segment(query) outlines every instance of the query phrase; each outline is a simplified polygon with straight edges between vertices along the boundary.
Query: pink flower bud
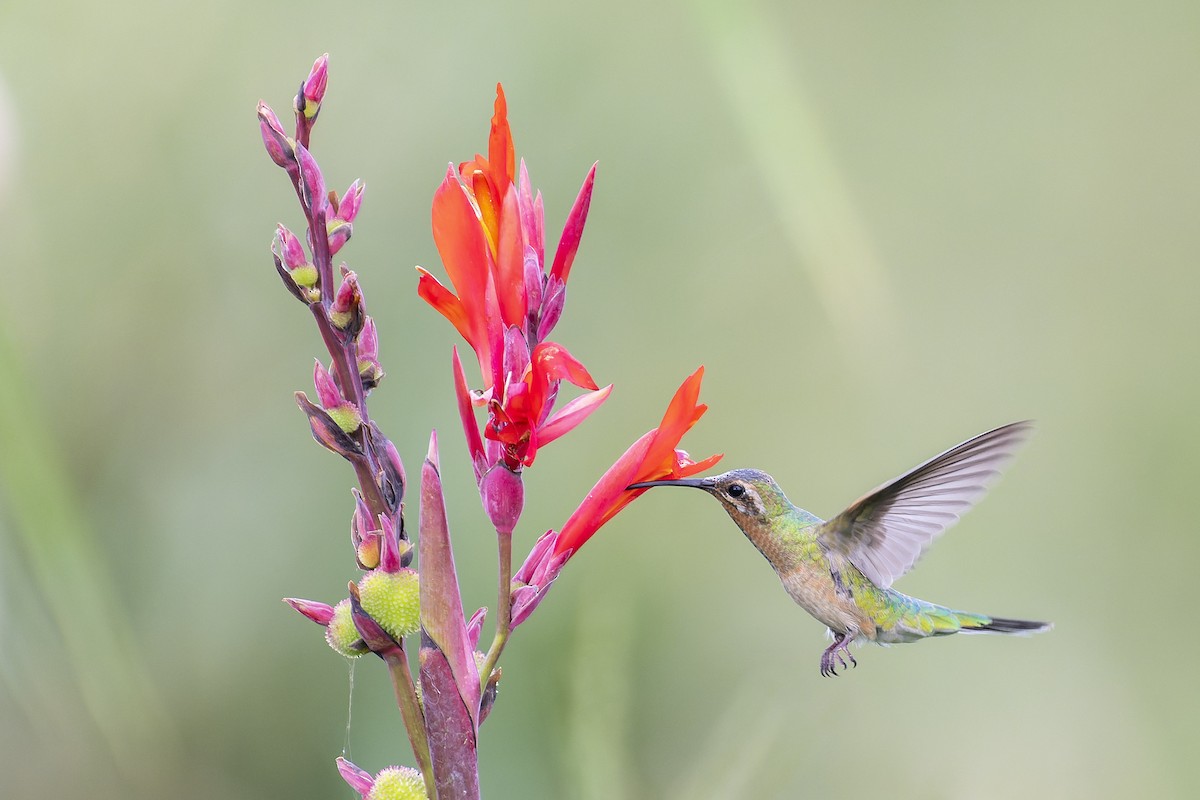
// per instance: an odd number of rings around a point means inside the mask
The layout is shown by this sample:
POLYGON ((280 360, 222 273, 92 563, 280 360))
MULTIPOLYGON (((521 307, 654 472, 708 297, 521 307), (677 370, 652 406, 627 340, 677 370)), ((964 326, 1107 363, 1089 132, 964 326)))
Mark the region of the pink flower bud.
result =
POLYGON ((466 630, 471 649, 475 649, 478 645, 478 643, 487 613, 487 608, 485 607, 477 610, 468 622, 466 630))
POLYGON ((294 180, 299 175, 299 167, 297 161, 296 144, 284 131, 281 124, 274 111, 264 102, 260 101, 258 105, 258 114, 263 141, 269 155, 278 166, 283 167, 294 180))
POLYGON ((338 771, 349 786, 363 797, 367 796, 374 787, 374 779, 371 775, 343 757, 337 757, 336 762, 338 771))
POLYGON ((296 111, 310 121, 314 120, 319 112, 326 91, 328 72, 328 55, 327 53, 315 60, 309 75, 304 82, 296 99, 296 111))
POLYGON ((327 410, 333 409, 343 405, 346 401, 340 389, 331 374, 318 359, 314 362, 313 380, 321 406, 327 410))
POLYGON ((496 464, 484 474, 479 486, 484 510, 498 533, 502 535, 511 535, 523 510, 524 498, 524 487, 521 473, 511 471, 502 464, 496 464))
POLYGON ((323 176, 317 163, 307 148, 297 143, 295 147, 296 158, 299 166, 299 173, 302 203, 305 210, 314 219, 319 220, 324 212, 327 203, 325 183, 323 176))
POLYGON ((284 602, 309 619, 322 626, 327 626, 334 617, 334 608, 324 603, 296 598, 284 598, 284 602))
MULTIPOLYGON (((355 461, 363 456, 361 445, 351 438, 341 424, 333 418, 329 412, 310 402, 303 392, 297 392, 295 396, 296 402, 308 418, 313 437, 317 442, 331 451, 349 460, 355 461)), ((356 411, 353 405, 347 403, 348 414, 341 416, 352 416, 351 412, 356 411)))
POLYGON ((405 469, 397 449, 390 440, 383 438, 383 457, 382 461, 383 475, 380 482, 384 497, 398 509, 405 492, 407 481, 405 469))
POLYGON ((355 180, 338 203, 336 218, 345 222, 350 223, 354 221, 361 207, 362 198, 365 187, 360 180, 355 180))
POLYGON ((524 254, 524 273, 525 293, 528 312, 531 317, 539 315, 543 301, 543 291, 545 279, 542 267, 532 246, 526 246, 524 254))
POLYGON ((380 569, 385 572, 394 573, 399 571, 404 567, 405 556, 409 555, 410 550, 407 542, 401 542, 399 536, 399 525, 397 520, 381 515, 379 519, 381 530, 381 546, 380 569))
POLYGON ((562 314, 565 304, 566 286, 564 282, 556 276, 549 276, 546 285, 537 337, 538 342, 544 341, 549 335, 557 324, 562 314))
POLYGON ((344 270, 342 282, 338 289, 331 307, 329 317, 332 324, 339 329, 347 332, 352 336, 357 336, 363 325, 364 300, 355 272, 344 270))
POLYGON ((343 221, 334 217, 329 220, 327 224, 327 238, 330 255, 336 255, 349 240, 353 233, 353 224, 343 221))

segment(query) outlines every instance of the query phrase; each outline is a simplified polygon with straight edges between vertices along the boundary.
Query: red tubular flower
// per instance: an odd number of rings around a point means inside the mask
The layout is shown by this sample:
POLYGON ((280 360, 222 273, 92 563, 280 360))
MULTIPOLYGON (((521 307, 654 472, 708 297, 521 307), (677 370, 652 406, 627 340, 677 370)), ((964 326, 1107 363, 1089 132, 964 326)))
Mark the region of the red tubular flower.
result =
POLYGON ((598 529, 646 490, 626 490, 627 486, 637 482, 688 477, 709 469, 721 459, 722 454, 716 454, 698 462, 691 460, 687 453, 676 448, 684 434, 700 419, 708 407, 697 402, 703 374, 702 366, 687 378, 674 395, 660 424, 639 438, 604 474, 558 532, 550 531, 539 540, 513 579, 512 628, 525 620, 539 603, 563 566, 598 529))
POLYGON ((640 437, 605 473, 562 527, 553 550, 555 554, 573 553, 579 549, 598 529, 647 489, 628 490, 624 487, 637 482, 688 477, 709 469, 719 461, 723 454, 716 454, 698 462, 692 461, 686 452, 676 448, 682 437, 708 409, 706 405, 697 403, 703 372, 702 366, 684 381, 673 397, 659 426, 640 437))
POLYGON ((456 388, 477 478, 498 460, 513 473, 533 463, 538 449, 572 429, 603 403, 612 387, 599 388, 582 364, 561 345, 545 340, 562 312, 566 284, 587 217, 595 171, 592 167, 568 216, 550 271, 545 263, 544 224, 541 194, 534 195, 523 160, 518 174, 503 88, 498 85, 487 154, 449 169, 433 200, 433 235, 454 292, 420 267, 418 294, 450 321, 477 354, 484 389, 470 393, 459 363, 455 361, 456 388), (563 380, 589 391, 555 413, 552 408, 563 380), (473 407, 486 407, 489 417, 481 438, 473 420, 473 407), (482 438, 499 444, 499 457, 488 457, 482 438))

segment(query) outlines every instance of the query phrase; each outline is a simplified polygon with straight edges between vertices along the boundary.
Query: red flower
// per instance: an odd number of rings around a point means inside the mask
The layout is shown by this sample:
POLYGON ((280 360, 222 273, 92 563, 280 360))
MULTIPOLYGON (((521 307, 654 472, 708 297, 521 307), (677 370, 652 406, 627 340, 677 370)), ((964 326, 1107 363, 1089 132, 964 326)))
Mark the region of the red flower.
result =
POLYGON ((512 612, 512 628, 524 621, 540 602, 564 565, 596 531, 647 489, 627 490, 627 486, 637 482, 688 477, 709 469, 722 458, 720 453, 698 462, 692 461, 686 452, 676 449, 682 437, 705 413, 707 406, 697 403, 703 372, 702 366, 684 381, 673 397, 659 426, 649 431, 632 444, 604 474, 558 532, 551 530, 541 537, 513 579, 512 612))
POLYGON ((455 368, 460 407, 477 473, 500 460, 513 472, 532 464, 538 449, 579 424, 607 398, 610 386, 600 390, 583 365, 560 345, 546 340, 561 314, 565 299, 565 286, 582 233, 590 203, 595 167, 590 171, 567 219, 549 274, 545 271, 544 218, 541 194, 534 196, 523 160, 514 184, 515 155, 502 87, 498 86, 487 159, 482 154, 449 170, 435 194, 432 214, 434 239, 455 292, 450 290, 422 268, 417 293, 449 320, 472 347, 479 362, 484 389, 471 393, 456 353, 455 368), (555 413, 551 412, 563 379, 590 391, 555 413), (489 457, 474 422, 472 407, 487 407, 489 417, 483 436, 498 445, 499 453, 489 457))
POLYGON ((685 478, 707 470, 721 460, 722 454, 716 454, 698 462, 692 461, 686 452, 676 448, 682 437, 708 409, 706 405, 697 403, 703 372, 702 366, 687 378, 674 395, 659 426, 640 437, 604 474, 561 528, 553 553, 558 554, 575 552, 602 526, 647 489, 627 490, 628 485, 645 481, 685 478))

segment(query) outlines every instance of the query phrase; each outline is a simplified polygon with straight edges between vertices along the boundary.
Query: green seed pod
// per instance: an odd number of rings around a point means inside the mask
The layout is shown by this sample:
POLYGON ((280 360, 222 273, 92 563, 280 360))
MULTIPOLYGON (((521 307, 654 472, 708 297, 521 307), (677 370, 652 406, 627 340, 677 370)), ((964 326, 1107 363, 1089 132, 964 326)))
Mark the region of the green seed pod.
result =
POLYGON ((352 620, 350 599, 346 598, 334 606, 334 615, 326 628, 326 639, 331 648, 340 654, 348 658, 356 658, 368 652, 352 620))
POLYGON ((392 766, 384 769, 379 772, 375 779, 374 785, 366 800, 425 800, 427 796, 423 779, 421 773, 414 769, 407 767, 392 766))
POLYGON ((399 640, 417 631, 420 625, 419 580, 417 571, 406 568, 394 573, 378 569, 366 574, 358 583, 360 603, 364 611, 395 639, 399 640))

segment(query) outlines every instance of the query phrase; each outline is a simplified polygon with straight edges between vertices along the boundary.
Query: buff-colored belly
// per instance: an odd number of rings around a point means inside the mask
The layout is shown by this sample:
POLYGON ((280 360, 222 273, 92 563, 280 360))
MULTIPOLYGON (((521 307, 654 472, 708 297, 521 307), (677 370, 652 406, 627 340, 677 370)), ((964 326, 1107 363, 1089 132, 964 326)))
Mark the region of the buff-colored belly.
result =
POLYGON ((781 578, 784 587, 797 604, 836 633, 843 634, 853 631, 859 636, 874 640, 876 633, 876 625, 853 601, 850 597, 839 593, 829 572, 825 570, 800 568, 781 578))

